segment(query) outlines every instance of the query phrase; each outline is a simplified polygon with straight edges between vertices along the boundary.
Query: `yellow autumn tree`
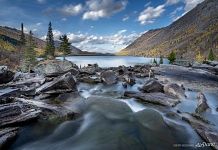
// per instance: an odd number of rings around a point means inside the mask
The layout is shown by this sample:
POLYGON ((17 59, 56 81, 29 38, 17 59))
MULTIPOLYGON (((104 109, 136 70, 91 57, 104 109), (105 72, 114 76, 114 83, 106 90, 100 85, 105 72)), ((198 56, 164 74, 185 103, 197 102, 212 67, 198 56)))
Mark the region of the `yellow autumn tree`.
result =
POLYGON ((198 50, 198 54, 196 56, 196 61, 200 63, 202 63, 204 60, 204 56, 200 54, 202 53, 199 51, 198 50))

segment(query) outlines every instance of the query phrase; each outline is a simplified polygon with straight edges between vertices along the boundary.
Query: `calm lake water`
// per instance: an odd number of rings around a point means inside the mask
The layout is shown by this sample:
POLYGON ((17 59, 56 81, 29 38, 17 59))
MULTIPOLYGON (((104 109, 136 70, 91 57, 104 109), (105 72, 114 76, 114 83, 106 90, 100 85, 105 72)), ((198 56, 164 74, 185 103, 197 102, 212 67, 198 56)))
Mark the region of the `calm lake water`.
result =
MULTIPOLYGON (((139 64, 149 64, 153 62, 154 58, 137 57, 133 56, 68 56, 70 57, 66 57, 66 59, 73 62, 79 66, 84 67, 82 66, 86 66, 89 64, 93 64, 97 63, 100 67, 117 67, 122 65, 129 66, 133 66, 139 64)), ((168 64, 169 63, 167 59, 164 59, 164 64, 168 64)), ((58 57, 57 59, 63 59, 62 57, 58 57)), ((156 59, 159 64, 159 60, 157 57, 156 59)))

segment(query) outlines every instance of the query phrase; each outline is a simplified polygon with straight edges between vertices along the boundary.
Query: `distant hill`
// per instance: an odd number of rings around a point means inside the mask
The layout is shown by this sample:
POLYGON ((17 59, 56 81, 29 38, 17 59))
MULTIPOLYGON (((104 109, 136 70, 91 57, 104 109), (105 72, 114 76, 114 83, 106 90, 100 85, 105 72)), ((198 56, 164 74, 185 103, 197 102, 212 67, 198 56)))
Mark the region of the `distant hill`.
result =
POLYGON ((168 26, 160 29, 151 30, 144 34, 120 52, 118 53, 121 55, 129 55, 152 56, 159 56, 161 55, 166 56, 173 50, 177 52, 177 57, 181 57, 189 59, 194 59, 199 50, 206 58, 211 48, 217 56, 218 54, 218 0, 205 0, 205 1, 197 5, 194 9, 190 11, 182 17, 168 26))

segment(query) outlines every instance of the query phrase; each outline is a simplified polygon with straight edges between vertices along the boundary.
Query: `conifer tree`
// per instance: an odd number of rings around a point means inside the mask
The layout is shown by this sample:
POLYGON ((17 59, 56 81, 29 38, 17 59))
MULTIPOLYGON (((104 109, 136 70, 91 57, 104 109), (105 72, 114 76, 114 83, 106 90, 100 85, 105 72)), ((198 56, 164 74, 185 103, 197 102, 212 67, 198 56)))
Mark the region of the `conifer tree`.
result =
POLYGON ((208 56, 208 60, 212 61, 215 60, 215 56, 212 49, 211 48, 208 56))
POLYGON ((163 58, 164 57, 160 56, 160 60, 159 64, 163 64, 163 58))
POLYGON ((153 61, 154 62, 152 63, 157 65, 157 62, 155 58, 153 61))
POLYGON ((53 59, 55 55, 55 50, 54 39, 52 30, 52 26, 51 22, 49 22, 48 31, 46 39, 46 47, 45 54, 46 58, 52 58, 53 59))
POLYGON ((64 34, 64 35, 60 37, 61 42, 59 47, 59 51, 63 52, 63 57, 65 61, 65 57, 66 55, 71 53, 71 46, 70 48, 71 43, 70 43, 68 38, 66 34, 64 34))
POLYGON ((30 31, 29 36, 27 41, 25 50, 24 55, 23 69, 23 71, 27 72, 27 71, 29 72, 32 66, 33 67, 35 65, 36 61, 36 53, 34 49, 35 43, 34 45, 33 35, 32 31, 30 31))
POLYGON ((176 53, 173 51, 169 54, 168 59, 171 65, 174 61, 175 63, 176 57, 176 53))
POLYGON ((25 40, 24 27, 23 23, 21 23, 21 30, 20 41, 20 45, 23 46, 25 45, 26 40, 25 40))

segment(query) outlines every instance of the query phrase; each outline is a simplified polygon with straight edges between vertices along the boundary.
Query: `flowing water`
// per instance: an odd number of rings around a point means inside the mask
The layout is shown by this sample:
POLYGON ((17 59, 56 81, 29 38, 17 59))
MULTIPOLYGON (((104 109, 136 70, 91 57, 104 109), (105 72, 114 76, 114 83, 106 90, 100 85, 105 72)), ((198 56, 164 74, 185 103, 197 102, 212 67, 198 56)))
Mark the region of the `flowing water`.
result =
MULTIPOLYGON (((142 104, 133 99, 125 99, 122 97, 123 93, 126 89, 123 88, 122 83, 118 82, 117 84, 108 86, 103 84, 89 84, 81 83, 77 86, 81 96, 85 98, 88 105, 82 117, 75 120, 66 121, 61 123, 44 121, 34 124, 22 128, 16 142, 11 147, 11 149, 20 150, 144 150, 148 149, 149 150, 194 149, 194 145, 202 141, 198 134, 193 130, 189 124, 176 117, 169 117, 168 113, 173 112, 177 109, 183 112, 194 112, 196 106, 197 100, 196 98, 197 92, 193 91, 186 91, 187 98, 175 108, 167 108, 159 106, 154 106, 147 104, 142 104), (175 144, 190 144, 186 147, 175 147, 175 144), (105 98, 99 98, 88 100, 93 96, 101 96, 105 98), (108 100, 113 97, 116 100, 108 100)), ((81 66, 89 64, 97 63, 102 67, 111 67, 123 65, 128 66, 138 64, 147 63, 151 60, 141 57, 114 57, 108 56, 104 57, 96 56, 78 56, 76 57, 67 57, 67 59, 72 61, 81 66)), ((212 109, 210 113, 204 114, 217 125, 218 123, 216 119, 218 115, 215 110, 218 105, 218 96, 216 92, 207 91, 205 94, 212 109)), ((143 85, 145 79, 137 79, 136 84, 128 89, 126 90, 137 91, 139 87, 143 85)))

